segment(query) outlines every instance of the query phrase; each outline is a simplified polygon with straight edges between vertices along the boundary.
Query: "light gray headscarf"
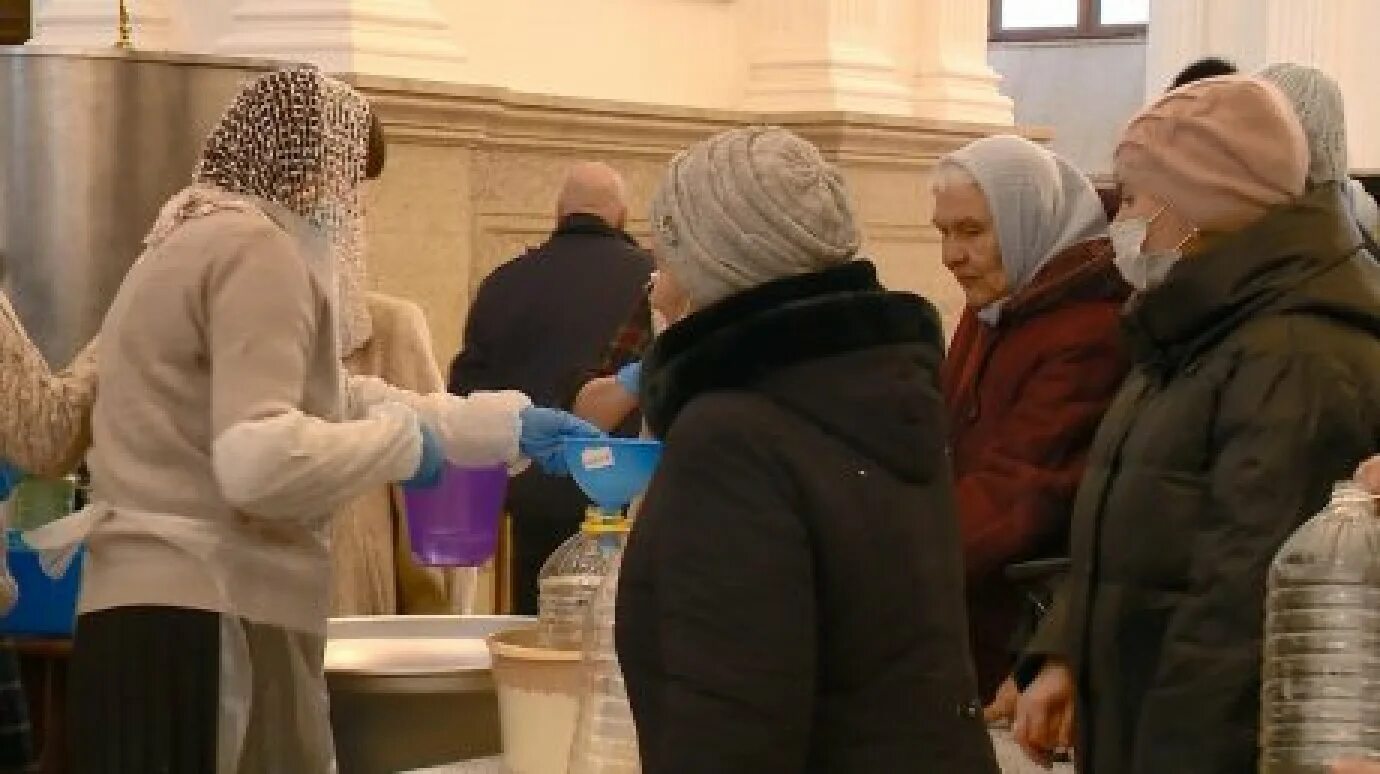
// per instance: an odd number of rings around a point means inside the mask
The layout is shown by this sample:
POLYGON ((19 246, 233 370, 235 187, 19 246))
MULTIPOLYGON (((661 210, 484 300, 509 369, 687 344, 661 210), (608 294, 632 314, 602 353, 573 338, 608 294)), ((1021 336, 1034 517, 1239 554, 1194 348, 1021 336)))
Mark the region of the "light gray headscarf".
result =
POLYGON ((1259 73, 1260 77, 1274 84, 1286 97, 1293 107, 1304 129, 1310 153, 1308 180, 1309 186, 1346 179, 1348 172, 1347 141, 1343 95, 1336 81, 1324 72, 1314 67, 1289 63, 1269 65, 1259 73))
MULTIPOLYGON (((1108 223, 1098 194, 1086 177, 1059 156, 1022 137, 1001 135, 978 140, 944 157, 940 164, 951 164, 964 170, 983 192, 992 214, 1003 265, 1011 295, 1025 288, 1051 259, 1075 244, 1106 236, 1108 223)), ((991 326, 1000 318, 1003 300, 980 309, 979 317, 991 326)))
POLYGON ((1380 225, 1380 213, 1374 200, 1359 182, 1348 177, 1349 167, 1344 99, 1339 85, 1330 75, 1315 67, 1290 63, 1280 63, 1266 66, 1258 75, 1276 86, 1292 105, 1304 129, 1310 156, 1308 183, 1310 187, 1335 182, 1342 184, 1345 205, 1359 228, 1375 239, 1380 225))
POLYGON ((815 146, 787 130, 767 126, 730 130, 696 144, 673 159, 651 206, 652 224, 667 264, 692 298, 700 307, 769 281, 818 271, 853 260, 859 249, 860 239, 841 173, 825 161, 815 146))

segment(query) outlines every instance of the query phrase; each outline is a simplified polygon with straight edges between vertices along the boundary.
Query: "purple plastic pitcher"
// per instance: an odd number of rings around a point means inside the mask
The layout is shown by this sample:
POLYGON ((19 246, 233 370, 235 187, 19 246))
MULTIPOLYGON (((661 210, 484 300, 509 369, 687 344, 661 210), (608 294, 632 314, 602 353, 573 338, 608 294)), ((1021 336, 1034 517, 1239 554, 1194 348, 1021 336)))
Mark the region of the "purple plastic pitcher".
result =
POLYGON ((460 468, 447 464, 439 484, 434 488, 422 490, 403 490, 411 551, 417 561, 424 566, 479 566, 494 555, 508 482, 508 471, 502 466, 487 468, 460 468))

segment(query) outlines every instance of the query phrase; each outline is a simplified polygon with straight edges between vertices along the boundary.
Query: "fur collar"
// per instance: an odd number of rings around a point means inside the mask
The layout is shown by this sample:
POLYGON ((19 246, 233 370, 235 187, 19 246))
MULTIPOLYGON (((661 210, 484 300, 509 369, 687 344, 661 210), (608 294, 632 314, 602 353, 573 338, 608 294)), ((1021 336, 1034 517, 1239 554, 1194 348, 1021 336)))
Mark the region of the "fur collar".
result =
POLYGON ((880 346, 943 340, 940 321, 932 306, 913 294, 887 291, 879 284, 874 266, 868 261, 854 261, 839 267, 771 282, 735 295, 695 313, 669 328, 656 340, 644 359, 643 409, 650 428, 657 437, 664 437, 681 410, 699 394, 716 391, 751 389, 775 372, 807 361, 880 346))

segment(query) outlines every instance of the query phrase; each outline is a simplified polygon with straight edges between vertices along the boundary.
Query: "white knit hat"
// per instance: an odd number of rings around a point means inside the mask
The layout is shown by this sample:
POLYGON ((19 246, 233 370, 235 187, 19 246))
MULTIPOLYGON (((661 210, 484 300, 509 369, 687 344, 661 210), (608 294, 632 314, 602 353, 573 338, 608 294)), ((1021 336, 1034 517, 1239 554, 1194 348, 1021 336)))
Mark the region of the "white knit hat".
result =
POLYGON ((1348 174, 1347 141, 1343 95, 1336 81, 1324 72, 1314 67, 1289 63, 1269 65, 1260 72, 1260 76, 1277 86, 1292 105, 1304 129, 1310 154, 1308 181, 1310 185, 1343 180, 1348 174))
POLYGON ((691 147, 673 160, 651 205, 651 218, 664 259, 694 301, 702 306, 772 280, 814 272, 854 259, 861 243, 841 173, 825 161, 815 146, 783 128, 755 127, 727 131, 691 147))

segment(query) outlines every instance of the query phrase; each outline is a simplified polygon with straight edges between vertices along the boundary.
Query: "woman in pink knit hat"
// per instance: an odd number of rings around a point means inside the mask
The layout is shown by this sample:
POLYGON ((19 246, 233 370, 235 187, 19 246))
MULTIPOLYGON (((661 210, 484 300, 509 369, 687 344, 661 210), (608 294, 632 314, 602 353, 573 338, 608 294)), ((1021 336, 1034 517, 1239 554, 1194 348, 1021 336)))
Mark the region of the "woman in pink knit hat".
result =
POLYGON ((1016 733, 1033 754, 1046 755, 1076 713, 1077 750, 1083 774, 1237 774, 1256 770, 1264 587, 1270 558, 1298 525, 1325 504, 1332 482, 1348 477, 1380 435, 1380 275, 1360 248, 1337 196, 1330 189, 1304 193, 1309 156, 1297 118, 1276 88, 1253 78, 1223 76, 1172 91, 1130 122, 1116 150, 1114 164, 1124 201, 1111 230, 1119 270, 1138 291, 1122 314, 1134 368, 1099 429, 1072 519, 1070 580, 1022 666, 1024 692, 1018 703, 1016 733))

